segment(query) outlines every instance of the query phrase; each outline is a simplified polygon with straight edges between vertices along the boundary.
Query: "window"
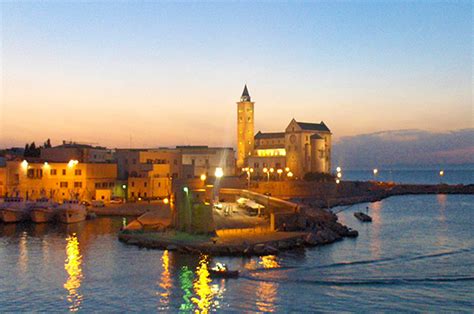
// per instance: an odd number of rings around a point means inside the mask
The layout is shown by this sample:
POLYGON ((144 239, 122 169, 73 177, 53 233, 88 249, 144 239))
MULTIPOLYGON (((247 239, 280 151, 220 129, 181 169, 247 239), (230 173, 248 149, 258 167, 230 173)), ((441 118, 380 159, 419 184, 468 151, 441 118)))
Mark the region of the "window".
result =
POLYGON ((103 182, 102 185, 103 188, 107 188, 108 187, 108 183, 107 182, 103 182))
POLYGON ((147 187, 147 182, 144 182, 144 187, 147 187))
POLYGON ((29 178, 33 178, 34 176, 35 169, 28 169, 27 172, 27 177, 29 178))
POLYGON ((99 183, 95 183, 95 188, 97 189, 101 187, 101 184, 99 183))
POLYGON ((74 182, 74 188, 82 188, 82 182, 74 182))
POLYGON ((134 181, 132 181, 131 184, 132 187, 136 186, 134 185, 134 181))
POLYGON ((62 175, 66 175, 66 169, 62 169, 62 175))
POLYGON ((57 175, 57 169, 51 169, 50 171, 50 175, 57 175))
POLYGON ((161 187, 161 182, 158 182, 158 187, 161 187))
POLYGON ((80 169, 75 169, 75 174, 76 176, 80 176, 82 174, 82 170, 80 169))
POLYGON ((147 192, 144 192, 144 196, 146 199, 147 195, 147 192))
POLYGON ((114 187, 114 182, 109 182, 109 187, 114 187))
POLYGON ((60 188, 67 188, 68 186, 68 182, 60 182, 60 188))
POLYGON ((131 192, 131 197, 134 197, 134 192, 131 192))

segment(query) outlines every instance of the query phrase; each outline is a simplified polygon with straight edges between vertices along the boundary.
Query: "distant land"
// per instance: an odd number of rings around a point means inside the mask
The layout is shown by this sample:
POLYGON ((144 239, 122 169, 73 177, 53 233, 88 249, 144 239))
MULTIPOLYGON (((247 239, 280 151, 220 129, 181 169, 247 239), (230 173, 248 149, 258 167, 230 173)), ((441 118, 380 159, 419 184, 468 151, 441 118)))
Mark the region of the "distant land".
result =
POLYGON ((429 168, 449 165, 458 169, 472 169, 474 164, 474 128, 443 132, 432 132, 420 130, 405 130, 387 131, 343 137, 334 143, 333 150, 333 166, 339 165, 347 169, 369 169, 375 167, 389 167, 393 169, 407 169, 424 167, 429 168))

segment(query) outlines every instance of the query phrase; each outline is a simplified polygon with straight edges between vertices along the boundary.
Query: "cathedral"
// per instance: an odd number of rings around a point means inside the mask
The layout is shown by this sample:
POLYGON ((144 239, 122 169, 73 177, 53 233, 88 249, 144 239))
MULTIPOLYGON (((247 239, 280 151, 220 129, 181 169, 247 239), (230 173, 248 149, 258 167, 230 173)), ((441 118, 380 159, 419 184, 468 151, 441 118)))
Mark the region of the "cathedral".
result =
POLYGON ((275 172, 279 169, 290 171, 295 177, 300 178, 310 172, 329 173, 331 168, 331 132, 324 122, 316 123, 300 122, 292 119, 284 131, 280 132, 254 132, 254 103, 251 98, 246 85, 245 86, 241 98, 237 105, 237 167, 240 169, 246 167, 254 168, 254 173, 260 175, 264 175, 264 169, 269 169, 273 168, 275 172))

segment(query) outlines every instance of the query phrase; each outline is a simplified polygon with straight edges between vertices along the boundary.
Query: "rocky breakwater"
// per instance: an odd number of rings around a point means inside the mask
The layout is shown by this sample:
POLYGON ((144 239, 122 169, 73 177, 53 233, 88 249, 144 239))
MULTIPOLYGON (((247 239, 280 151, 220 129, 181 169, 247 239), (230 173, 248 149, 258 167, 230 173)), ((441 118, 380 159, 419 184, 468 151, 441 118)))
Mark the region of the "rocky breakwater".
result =
POLYGON ((336 214, 323 209, 305 207, 301 207, 298 213, 280 213, 275 216, 275 222, 278 229, 287 232, 291 232, 298 231, 307 233, 304 239, 306 246, 313 246, 327 244, 341 240, 345 237, 358 237, 358 231, 347 227, 338 222, 338 218, 336 214))

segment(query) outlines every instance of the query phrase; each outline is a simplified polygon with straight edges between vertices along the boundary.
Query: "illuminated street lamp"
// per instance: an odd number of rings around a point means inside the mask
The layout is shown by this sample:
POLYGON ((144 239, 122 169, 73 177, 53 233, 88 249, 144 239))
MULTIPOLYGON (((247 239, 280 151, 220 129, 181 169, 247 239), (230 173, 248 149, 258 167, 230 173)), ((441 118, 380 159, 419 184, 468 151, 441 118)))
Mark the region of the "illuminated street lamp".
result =
POLYGON ((127 187, 126 183, 125 185, 124 183, 122 186, 123 189, 126 189, 127 187))
POLYGON ((340 169, 342 168, 338 166, 336 169, 336 172, 340 173, 342 169, 340 169))
POLYGON ((285 170, 285 172, 288 172, 286 173, 290 172, 290 168, 288 167, 286 167, 285 170))
POLYGON ((442 183, 442 179, 444 175, 444 170, 440 170, 439 173, 440 179, 440 183, 442 183))
POLYGON ((269 181, 269 178, 270 174, 269 169, 265 167, 264 169, 263 167, 263 174, 264 172, 267 176, 267 181, 269 181))
POLYGON ((342 178, 342 173, 340 172, 337 173, 337 177, 338 179, 342 178))
POLYGON ((290 178, 294 177, 293 176, 293 174, 291 171, 287 173, 287 177, 290 178))
POLYGON ((283 170, 282 169, 278 169, 277 172, 279 176, 279 180, 281 180, 281 175, 283 172, 283 170))
POLYGON ((206 174, 201 174, 200 179, 200 180, 204 182, 207 178, 206 174))
POLYGON ((270 170, 269 170, 271 174, 273 174, 275 170, 274 168, 270 168, 270 170))
POLYGON ((221 167, 217 167, 215 171, 215 176, 216 178, 220 178, 223 177, 224 173, 222 168, 221 167))
POLYGON ((376 180, 376 177, 378 173, 378 169, 376 168, 374 168, 373 171, 374 180, 376 180))
POLYGON ((22 169, 26 171, 28 167, 28 162, 25 160, 23 160, 21 164, 22 169))
POLYGON ((340 184, 340 179, 336 179, 336 184, 340 184))
POLYGON ((168 198, 164 198, 163 201, 164 204, 169 204, 169 199, 168 198))

